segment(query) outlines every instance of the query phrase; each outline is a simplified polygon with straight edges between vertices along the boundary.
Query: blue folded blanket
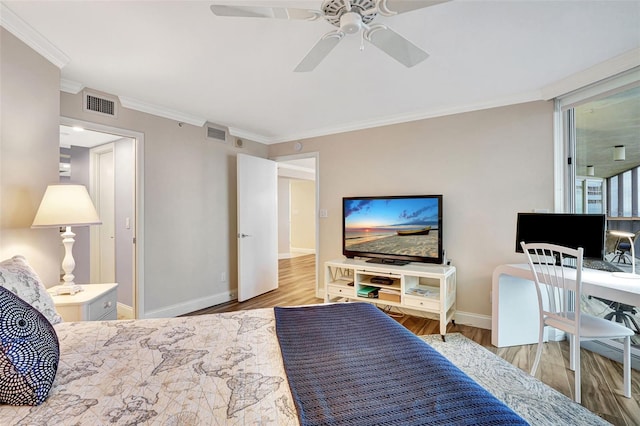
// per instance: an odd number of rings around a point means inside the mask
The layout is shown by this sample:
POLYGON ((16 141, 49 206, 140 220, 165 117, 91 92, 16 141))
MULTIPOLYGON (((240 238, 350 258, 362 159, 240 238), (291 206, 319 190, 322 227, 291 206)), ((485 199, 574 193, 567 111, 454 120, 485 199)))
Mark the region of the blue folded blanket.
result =
POLYGON ((289 383, 300 421, 302 425, 513 425, 527 425, 524 420, 431 347, 370 303, 343 303, 293 308, 275 308, 276 328, 289 383))

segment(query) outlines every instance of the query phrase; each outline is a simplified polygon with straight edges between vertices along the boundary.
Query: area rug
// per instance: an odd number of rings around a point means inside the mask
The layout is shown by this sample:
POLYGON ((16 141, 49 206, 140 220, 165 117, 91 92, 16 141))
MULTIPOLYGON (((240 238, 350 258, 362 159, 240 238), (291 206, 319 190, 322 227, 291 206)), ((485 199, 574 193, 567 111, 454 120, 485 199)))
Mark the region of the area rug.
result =
POLYGON ((441 335, 435 335, 419 336, 423 340, 429 344, 496 397, 505 403, 532 425, 608 425, 609 423, 554 389, 548 386, 471 340, 458 333, 446 334, 446 342, 442 341, 441 335))

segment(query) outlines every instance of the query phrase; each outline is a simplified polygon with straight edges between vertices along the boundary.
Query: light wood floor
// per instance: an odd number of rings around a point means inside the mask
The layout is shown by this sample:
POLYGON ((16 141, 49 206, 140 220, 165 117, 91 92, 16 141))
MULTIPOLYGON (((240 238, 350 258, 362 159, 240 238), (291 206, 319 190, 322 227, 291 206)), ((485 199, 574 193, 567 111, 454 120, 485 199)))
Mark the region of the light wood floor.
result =
MULTIPOLYGON (((587 350, 582 350, 582 405, 614 425, 640 425, 640 371, 632 370, 632 398, 628 399, 621 395, 622 381, 622 368, 620 364, 587 350)), ((279 260, 279 288, 273 291, 241 303, 234 301, 208 308, 191 314, 195 315, 278 306, 289 306, 321 303, 323 299, 315 298, 315 274, 314 255, 279 260)), ((572 398, 573 392, 573 373, 568 367, 568 342, 551 342, 545 344, 541 361, 536 377, 565 395, 572 398)), ((528 372, 535 355, 536 345, 530 345, 505 348, 496 348, 491 345, 490 331, 460 324, 449 324, 447 328, 448 332, 458 332, 480 344, 516 366, 528 372)), ((395 319, 416 335, 439 334, 439 321, 406 315, 395 319)))

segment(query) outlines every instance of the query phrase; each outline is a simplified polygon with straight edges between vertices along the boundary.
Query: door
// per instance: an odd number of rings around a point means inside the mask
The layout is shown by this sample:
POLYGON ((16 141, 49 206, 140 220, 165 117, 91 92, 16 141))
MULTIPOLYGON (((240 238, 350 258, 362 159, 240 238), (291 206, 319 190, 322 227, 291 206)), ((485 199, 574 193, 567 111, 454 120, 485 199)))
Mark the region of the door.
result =
POLYGON ((238 267, 238 301, 244 301, 277 288, 278 284, 277 195, 277 167, 276 162, 243 154, 237 154, 237 167, 238 267))
POLYGON ((95 168, 93 190, 97 212, 102 221, 102 225, 92 227, 93 236, 92 240, 91 279, 92 283, 116 283, 115 272, 115 212, 114 205, 115 189, 114 166, 114 145, 111 143, 92 149, 92 153, 95 157, 93 164, 95 168))

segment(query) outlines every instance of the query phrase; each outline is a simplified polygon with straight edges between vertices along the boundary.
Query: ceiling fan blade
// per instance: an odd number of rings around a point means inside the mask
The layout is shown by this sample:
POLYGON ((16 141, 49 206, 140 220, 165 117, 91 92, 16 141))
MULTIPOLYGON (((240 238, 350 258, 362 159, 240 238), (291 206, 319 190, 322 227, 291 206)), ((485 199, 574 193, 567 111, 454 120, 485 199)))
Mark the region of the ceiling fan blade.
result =
POLYGON ((379 24, 370 27, 364 34, 365 38, 371 43, 407 67, 411 67, 427 59, 429 55, 424 51, 406 39, 384 25, 379 24))
POLYGON ((272 7, 247 7, 243 6, 217 5, 210 5, 211 10, 216 16, 233 17, 273 18, 278 19, 311 20, 317 19, 321 16, 321 12, 312 10, 290 8, 272 7))
POLYGON ((379 0, 378 5, 378 9, 381 15, 387 16, 394 15, 411 11, 432 6, 450 1, 451 0, 379 0))
POLYGON ((294 70, 296 72, 308 72, 314 70, 319 63, 325 58, 344 36, 342 31, 337 30, 325 34, 307 54, 294 70))

